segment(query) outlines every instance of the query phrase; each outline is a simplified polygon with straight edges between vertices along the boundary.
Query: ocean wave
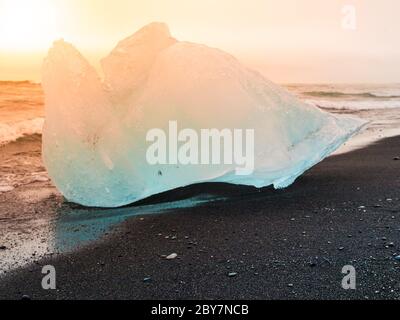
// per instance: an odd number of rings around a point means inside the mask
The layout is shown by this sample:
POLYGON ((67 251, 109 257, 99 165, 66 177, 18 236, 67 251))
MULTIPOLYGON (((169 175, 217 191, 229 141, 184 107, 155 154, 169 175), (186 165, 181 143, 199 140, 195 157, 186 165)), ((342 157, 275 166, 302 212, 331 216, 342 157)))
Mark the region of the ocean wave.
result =
POLYGON ((388 100, 380 101, 372 101, 362 100, 356 101, 340 100, 342 101, 334 100, 320 100, 306 99, 305 102, 323 109, 351 110, 358 110, 356 111, 364 110, 383 109, 387 109, 400 108, 400 101, 392 101, 388 100))
POLYGON ((12 85, 10 86, 27 85, 40 85, 37 83, 32 81, 26 80, 19 81, 15 81, 1 80, 0 82, 0 86, 3 85, 8 85, 6 86, 12 85))
POLYGON ((400 83, 388 83, 386 84, 291 84, 285 85, 289 90, 304 98, 338 99, 349 100, 393 100, 400 99, 400 83))
POLYGON ((303 92, 302 94, 307 96, 318 97, 340 98, 354 98, 387 99, 393 99, 400 98, 400 95, 392 95, 388 93, 377 93, 367 92, 357 93, 351 92, 349 93, 337 91, 311 91, 309 92, 303 92))
POLYGON ((41 134, 44 122, 44 118, 36 118, 34 119, 26 120, 13 123, 0 123, 0 146, 5 144, 16 140, 26 135, 41 134))

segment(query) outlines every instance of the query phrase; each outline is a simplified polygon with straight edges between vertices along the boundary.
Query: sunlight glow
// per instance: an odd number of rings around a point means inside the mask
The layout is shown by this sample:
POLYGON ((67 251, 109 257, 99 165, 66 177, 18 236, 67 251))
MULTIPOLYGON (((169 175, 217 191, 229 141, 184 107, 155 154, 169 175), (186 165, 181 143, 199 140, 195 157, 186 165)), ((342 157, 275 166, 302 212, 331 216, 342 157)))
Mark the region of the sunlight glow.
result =
POLYGON ((55 5, 56 1, 48 0, 0 0, 0 49, 7 50, 29 50, 41 48, 44 46, 49 46, 53 40, 57 37, 57 11, 55 5))

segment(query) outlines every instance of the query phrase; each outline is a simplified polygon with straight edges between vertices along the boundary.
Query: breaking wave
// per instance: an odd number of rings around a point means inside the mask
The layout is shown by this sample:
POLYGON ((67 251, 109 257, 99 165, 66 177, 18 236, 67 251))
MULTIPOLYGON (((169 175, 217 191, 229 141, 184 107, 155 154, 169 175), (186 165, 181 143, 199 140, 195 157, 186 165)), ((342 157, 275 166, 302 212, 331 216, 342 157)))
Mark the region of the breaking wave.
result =
POLYGON ((393 95, 381 93, 382 94, 376 93, 367 92, 361 93, 348 93, 333 91, 313 91, 309 92, 304 92, 304 95, 316 97, 342 98, 364 98, 369 99, 367 98, 374 99, 393 99, 400 98, 400 95, 393 95))
POLYGON ((0 146, 5 144, 16 140, 24 136, 28 135, 37 134, 41 134, 44 122, 44 118, 34 118, 36 119, 26 120, 10 124, 8 123, 0 123, 0 146))

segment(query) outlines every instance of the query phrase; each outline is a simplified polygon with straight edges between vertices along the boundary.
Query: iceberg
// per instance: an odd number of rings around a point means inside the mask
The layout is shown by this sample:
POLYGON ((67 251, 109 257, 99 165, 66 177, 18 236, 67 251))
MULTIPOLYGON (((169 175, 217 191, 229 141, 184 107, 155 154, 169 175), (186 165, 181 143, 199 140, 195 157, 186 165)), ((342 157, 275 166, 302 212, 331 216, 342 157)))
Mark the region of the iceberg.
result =
MULTIPOLYGON (((43 132, 43 156, 45 165, 53 182, 68 200, 85 206, 100 207, 118 207, 130 204, 155 194, 200 182, 222 182, 263 187, 272 185, 276 188, 284 188, 292 184, 300 175, 332 153, 346 141, 363 128, 366 122, 347 116, 333 115, 300 101, 286 90, 265 79, 262 75, 244 66, 234 57, 220 50, 203 45, 179 41, 171 37, 168 27, 162 23, 151 23, 118 44, 107 57, 102 60, 104 79, 72 45, 61 40, 55 42, 44 62, 42 70, 42 83, 45 93, 46 116, 43 132), (172 123, 178 124, 181 132, 200 132, 207 128, 215 130, 254 130, 253 170, 248 174, 237 174, 237 164, 231 161, 203 163, 194 161, 183 164, 178 161, 167 163, 149 162, 146 156, 149 150, 149 131, 156 129, 167 133, 172 123)), ((185 140, 180 138, 173 140, 183 144, 185 140)), ((190 155, 192 159, 200 155, 195 153, 190 155)))

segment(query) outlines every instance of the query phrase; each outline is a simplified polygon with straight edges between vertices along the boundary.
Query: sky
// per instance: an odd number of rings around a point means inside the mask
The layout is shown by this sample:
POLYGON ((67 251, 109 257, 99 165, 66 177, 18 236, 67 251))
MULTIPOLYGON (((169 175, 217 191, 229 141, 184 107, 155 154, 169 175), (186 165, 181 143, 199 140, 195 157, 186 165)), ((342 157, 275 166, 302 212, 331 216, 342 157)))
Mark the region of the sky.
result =
POLYGON ((72 43, 98 68, 100 59, 108 54, 118 41, 130 35, 146 24, 155 21, 168 23, 173 36, 177 39, 201 43, 230 52, 248 66, 261 72, 268 78, 278 83, 367 83, 400 82, 400 44, 398 40, 400 1, 394 0, 163 0, 0 0, 0 80, 27 80, 40 81, 41 63, 53 41, 61 38, 72 43))

